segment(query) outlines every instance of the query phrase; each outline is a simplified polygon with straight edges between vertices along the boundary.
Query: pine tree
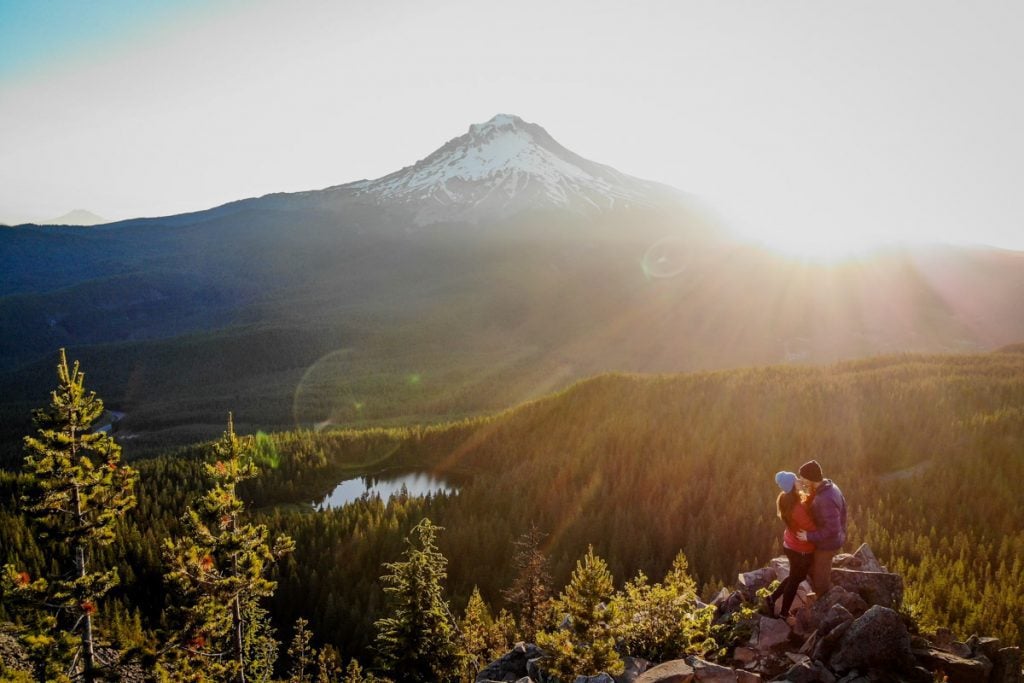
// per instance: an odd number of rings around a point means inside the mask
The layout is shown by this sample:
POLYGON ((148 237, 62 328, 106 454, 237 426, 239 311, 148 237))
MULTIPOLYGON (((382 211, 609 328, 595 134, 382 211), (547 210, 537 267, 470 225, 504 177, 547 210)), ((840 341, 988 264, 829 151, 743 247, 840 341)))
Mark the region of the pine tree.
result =
POLYGON ((511 586, 503 592, 503 596, 517 613, 520 634, 523 639, 531 642, 535 640, 537 632, 543 627, 547 617, 551 599, 551 578, 548 558, 540 548, 544 536, 536 525, 531 525, 530 529, 514 542, 516 549, 513 562, 516 571, 516 575, 511 586))
POLYGON ((623 590, 614 600, 616 619, 614 626, 616 634, 626 651, 633 655, 654 661, 663 661, 680 657, 690 647, 692 634, 689 628, 692 613, 698 608, 695 582, 688 574, 688 563, 684 553, 679 551, 663 583, 651 584, 641 571, 634 580, 627 582, 623 590))
POLYGON ((464 677, 469 681, 473 681, 480 669, 510 649, 507 633, 511 616, 503 610, 500 622, 494 619, 478 588, 475 586, 466 607, 463 618, 459 622, 459 633, 464 659, 464 677))
POLYGON ((311 647, 312 634, 307 627, 309 622, 301 617, 296 620, 293 639, 287 651, 292 663, 288 681, 292 683, 306 683, 311 679, 307 672, 313 668, 312 664, 317 656, 317 650, 311 647))
POLYGON ((341 658, 336 648, 329 644, 325 644, 320 650, 317 659, 317 683, 334 683, 337 679, 337 675, 341 669, 341 658))
POLYGON ((96 652, 97 635, 94 620, 101 598, 119 581, 116 569, 100 570, 92 568, 91 550, 109 544, 115 539, 115 529, 125 512, 135 505, 136 471, 120 463, 121 449, 107 433, 92 428, 104 412, 104 405, 94 392, 87 392, 77 361, 70 368, 62 348, 57 368, 58 386, 51 394, 50 407, 35 411, 36 436, 26 436, 24 470, 32 478, 35 490, 22 499, 25 509, 41 530, 40 539, 56 571, 49 581, 43 578, 32 581, 28 574, 8 565, 4 568, 9 591, 24 605, 45 606, 43 611, 34 611, 35 632, 30 634, 27 645, 39 655, 38 673, 48 677, 62 660, 80 663, 80 676, 87 682, 98 679, 96 652), (65 650, 75 639, 80 644, 77 654, 65 650))
POLYGON ((553 603, 554 614, 563 615, 565 623, 550 631, 542 631, 537 634, 537 644, 552 655, 546 669, 562 680, 572 680, 579 675, 593 675, 604 672, 615 676, 624 670, 623 662, 615 650, 614 624, 616 620, 616 606, 612 599, 614 592, 613 578, 604 560, 595 555, 591 546, 582 560, 578 561, 569 584, 553 603))
POLYGON ((184 536, 165 542, 164 557, 170 569, 165 578, 179 589, 185 601, 183 611, 184 623, 178 641, 181 650, 193 658, 177 662, 179 675, 200 678, 206 674, 240 683, 272 668, 277 646, 265 611, 258 601, 273 594, 277 584, 265 577, 270 565, 293 549, 294 544, 288 536, 278 536, 272 548, 267 545, 267 526, 243 523, 244 504, 237 494, 237 484, 258 475, 248 450, 234 432, 232 418, 229 414, 227 430, 214 448, 215 462, 204 467, 214 484, 182 518, 184 536))
POLYGON ((376 645, 382 669, 401 683, 417 683, 431 681, 453 681, 458 679, 459 663, 454 626, 449 607, 443 596, 442 584, 447 575, 447 560, 436 546, 436 534, 440 529, 425 517, 410 532, 403 561, 386 564, 387 573, 381 577, 385 593, 390 597, 392 616, 376 621, 376 645))

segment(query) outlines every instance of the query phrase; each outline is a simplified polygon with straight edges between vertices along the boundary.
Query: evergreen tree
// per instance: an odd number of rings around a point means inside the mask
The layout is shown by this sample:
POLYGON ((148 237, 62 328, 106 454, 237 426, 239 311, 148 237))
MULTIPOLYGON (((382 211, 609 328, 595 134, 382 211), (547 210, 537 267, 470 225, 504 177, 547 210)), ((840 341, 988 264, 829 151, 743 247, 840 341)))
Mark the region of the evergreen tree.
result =
POLYGON ((604 560, 594 554, 592 545, 586 555, 578 562, 567 587, 553 603, 553 613, 563 616, 563 624, 549 631, 537 633, 537 644, 551 655, 545 665, 547 670, 562 680, 572 680, 579 675, 593 675, 604 672, 615 676, 624 670, 623 662, 615 650, 614 624, 616 620, 616 606, 613 600, 614 590, 613 578, 604 560))
POLYGON ((289 536, 278 536, 272 549, 266 542, 268 532, 266 526, 243 523, 244 502, 237 495, 236 488, 240 482, 256 476, 257 470, 248 451, 234 432, 232 419, 229 414, 227 430, 214 448, 215 462, 204 467, 214 484, 182 518, 184 537, 165 541, 164 558, 170 569, 165 578, 179 589, 185 601, 183 630, 179 636, 180 649, 193 658, 177 662, 181 676, 201 677, 206 674, 242 683, 272 669, 277 647, 264 609, 259 606, 259 599, 273 595, 276 584, 265 577, 270 565, 294 547, 289 536))
POLYGON ((116 527, 123 514, 135 505, 136 471, 120 463, 121 449, 106 432, 94 430, 94 424, 104 413, 104 405, 94 392, 86 392, 78 361, 70 368, 62 348, 57 368, 58 386, 51 394, 50 407, 34 412, 37 435, 25 437, 24 471, 32 478, 34 491, 21 499, 25 509, 40 529, 40 540, 54 570, 52 578, 32 581, 30 575, 9 565, 4 568, 8 590, 25 606, 43 607, 29 618, 37 626, 26 642, 37 655, 37 673, 48 677, 69 660, 80 663, 80 675, 86 682, 97 679, 95 615, 101 598, 119 581, 116 568, 94 570, 92 556, 95 549, 113 542, 116 527), (79 648, 76 654, 67 649, 77 639, 79 648))
POLYGON ((295 623, 293 639, 287 652, 291 660, 291 669, 288 679, 289 683, 305 683, 311 679, 307 672, 313 668, 313 662, 317 655, 317 650, 311 647, 312 634, 307 627, 309 622, 305 619, 300 617, 295 623))
POLYGON ((690 646, 693 635, 690 628, 692 614, 697 608, 696 582, 689 576, 687 560, 683 552, 679 552, 662 583, 650 584, 643 572, 639 572, 636 578, 626 584, 622 592, 614 598, 616 619, 614 629, 626 652, 653 661, 663 661, 680 657, 690 646))
POLYGON ((425 517, 412 530, 407 538, 403 561, 386 563, 387 573, 380 578, 391 601, 391 616, 377 621, 376 645, 382 669, 401 683, 418 683, 430 681, 453 681, 458 679, 459 662, 453 621, 449 607, 443 596, 442 584, 447 575, 447 560, 436 546, 436 533, 441 530, 425 517))
POLYGON ((525 640, 533 642, 546 620, 551 598, 551 577, 548 558, 540 548, 544 536, 536 525, 532 524, 529 530, 513 543, 516 549, 513 561, 516 575, 511 586, 503 592, 503 596, 517 613, 520 635, 525 640))
POLYGON ((459 633, 464 659, 464 678, 470 682, 474 681, 479 670, 510 649, 507 633, 511 616, 503 610, 500 622, 494 619, 478 588, 475 586, 466 607, 463 618, 459 622, 459 633))
POLYGON ((321 648, 317 657, 317 683, 334 683, 337 679, 337 675, 341 669, 341 658, 336 648, 328 643, 321 648))

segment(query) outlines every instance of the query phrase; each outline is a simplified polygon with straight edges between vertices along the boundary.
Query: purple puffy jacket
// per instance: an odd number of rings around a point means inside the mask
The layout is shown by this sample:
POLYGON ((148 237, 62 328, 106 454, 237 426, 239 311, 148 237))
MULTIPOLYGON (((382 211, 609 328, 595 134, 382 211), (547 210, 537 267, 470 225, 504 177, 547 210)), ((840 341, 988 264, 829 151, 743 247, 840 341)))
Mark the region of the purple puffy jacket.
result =
POLYGON ((816 531, 807 532, 807 539, 815 545, 816 549, 828 551, 841 549, 846 540, 847 514, 846 500, 840 490, 831 480, 826 479, 817 490, 811 503, 810 511, 817 527, 816 531))

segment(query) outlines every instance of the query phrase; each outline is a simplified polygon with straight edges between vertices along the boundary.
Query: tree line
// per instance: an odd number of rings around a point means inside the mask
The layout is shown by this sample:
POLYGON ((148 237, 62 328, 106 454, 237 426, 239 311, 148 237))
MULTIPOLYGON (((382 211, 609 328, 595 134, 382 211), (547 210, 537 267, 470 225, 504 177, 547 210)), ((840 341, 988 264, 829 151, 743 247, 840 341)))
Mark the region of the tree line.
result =
MULTIPOLYGON (((253 524, 265 525, 267 537, 289 536, 295 549, 263 567, 276 590, 259 601, 270 633, 290 633, 300 618, 310 636, 308 648, 329 652, 328 660, 376 666, 378 622, 389 617, 393 598, 380 571, 409 549, 408 541, 425 517, 446 530, 434 540, 445 559, 448 602, 454 615, 485 605, 495 623, 504 608, 521 630, 524 617, 505 593, 520 574, 516 541, 531 526, 544 531, 543 554, 553 586, 570 584, 581 557, 601 558, 612 577, 667 576, 681 550, 697 594, 706 597, 736 573, 779 553, 779 529, 771 511, 773 473, 816 456, 846 493, 851 505, 851 543, 869 542, 883 560, 908 579, 907 607, 926 624, 949 625, 962 636, 976 630, 1020 643, 1024 572, 1024 527, 1018 489, 1024 433, 1024 354, 997 353, 971 356, 894 356, 820 368, 782 367, 658 377, 602 376, 499 415, 441 426, 256 435, 241 439, 260 475, 235 482, 253 524), (313 513, 308 504, 339 479, 388 467, 423 467, 461 478, 459 493, 426 497, 364 498, 338 509, 313 513)), ((180 600, 166 575, 165 539, 186 537, 185 509, 199 505, 216 462, 215 445, 206 444, 131 463, 137 473, 136 504, 93 555, 97 567, 117 568, 120 584, 109 589, 96 616, 110 643, 124 650, 154 651, 182 622, 171 608, 180 600)), ((36 537, 19 501, 37 482, 30 471, 0 474, 2 560, 35 578, 52 574, 54 559, 36 537)), ((632 579, 616 591, 651 594, 632 579)))

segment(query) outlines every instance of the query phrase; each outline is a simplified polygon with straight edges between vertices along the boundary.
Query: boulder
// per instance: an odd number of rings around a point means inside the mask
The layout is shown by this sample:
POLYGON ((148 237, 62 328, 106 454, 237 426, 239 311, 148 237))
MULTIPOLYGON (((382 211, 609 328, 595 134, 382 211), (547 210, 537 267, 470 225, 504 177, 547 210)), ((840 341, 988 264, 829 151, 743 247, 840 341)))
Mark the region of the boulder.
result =
POLYGON ((615 683, 614 679, 608 674, 603 672, 598 674, 590 676, 582 675, 576 677, 573 683, 615 683))
POLYGON ((636 683, 690 683, 695 680, 695 673, 693 668, 684 660, 679 659, 663 663, 647 670, 636 679, 636 683))
POLYGON ((832 569, 831 577, 833 585, 841 586, 847 590, 856 593, 870 605, 879 605, 893 609, 897 608, 902 604, 903 594, 903 580, 900 575, 882 572, 871 572, 842 569, 832 569))
POLYGON ((840 603, 835 603, 820 621, 817 631, 819 635, 824 636, 828 635, 835 627, 844 622, 851 621, 856 617, 840 603))
POLYGON ((775 573, 776 577, 780 582, 790 575, 790 564, 788 558, 784 556, 780 556, 772 559, 769 564, 769 565, 775 573))
POLYGON ((543 657, 543 651, 534 644, 520 642, 515 645, 512 651, 484 667, 478 674, 475 680, 479 683, 486 681, 496 681, 506 683, 512 683, 537 673, 528 671, 528 662, 543 657))
POLYGON ((692 657, 688 660, 694 671, 694 680, 702 682, 725 683, 737 683, 737 673, 734 669, 709 662, 697 657, 692 657))
POLYGON ((994 668, 992 662, 982 654, 972 659, 964 658, 942 650, 931 648, 930 649, 913 651, 914 656, 920 664, 930 671, 935 672, 942 672, 948 679, 949 683, 986 683, 994 668))
POLYGON ((833 558, 833 568, 839 568, 859 571, 887 573, 887 569, 881 564, 868 545, 864 542, 855 552, 851 554, 844 553, 838 554, 833 558))
POLYGON ((624 672, 614 677, 615 683, 635 683, 638 677, 650 667, 650 662, 644 659, 627 656, 623 658, 624 672))
POLYGON ((999 638, 989 637, 981 637, 975 634, 970 637, 965 643, 971 650, 972 656, 982 655, 986 656, 989 660, 994 660, 1000 650, 1001 644, 999 638))
POLYGON ((734 649, 733 654, 733 661, 744 667, 757 661, 758 657, 758 653, 753 649, 749 647, 739 646, 734 649))
POLYGON ((825 661, 829 661, 835 652, 840 648, 842 640, 853 621, 842 622, 832 628, 828 634, 817 638, 811 656, 812 660, 825 661))
MULTIPOLYGON (((896 669, 911 669, 915 665, 910 646, 910 633, 897 612, 881 605, 874 605, 862 615, 851 622, 846 627, 836 650, 829 660, 833 671, 845 671, 875 667, 885 667, 889 670, 896 669)), ((833 629, 833 633, 844 626, 840 625, 833 629)))
POLYGON ((738 683, 756 683, 762 681, 762 678, 759 674, 744 670, 737 670, 736 673, 738 683))
POLYGON ((809 660, 795 665, 783 674, 782 678, 793 683, 835 683, 836 679, 834 675, 819 662, 810 662, 809 660))
POLYGON ((753 593, 762 588, 769 586, 777 577, 774 569, 770 567, 766 567, 738 575, 738 585, 744 590, 753 593))
POLYGON ((806 634, 818 629, 819 625, 834 605, 841 605, 853 616, 859 616, 867 610, 868 605, 858 594, 838 585, 833 585, 825 595, 819 596, 818 600, 808 608, 797 613, 797 622, 800 632, 806 634))
POLYGON ((783 619, 773 619, 762 616, 759 621, 756 636, 756 647, 759 652, 768 652, 780 645, 788 642, 792 632, 788 624, 783 619))
POLYGON ((1007 647, 999 649, 993 660, 993 669, 990 678, 991 683, 1022 683, 1024 676, 1022 676, 1022 659, 1020 647, 1007 647))

